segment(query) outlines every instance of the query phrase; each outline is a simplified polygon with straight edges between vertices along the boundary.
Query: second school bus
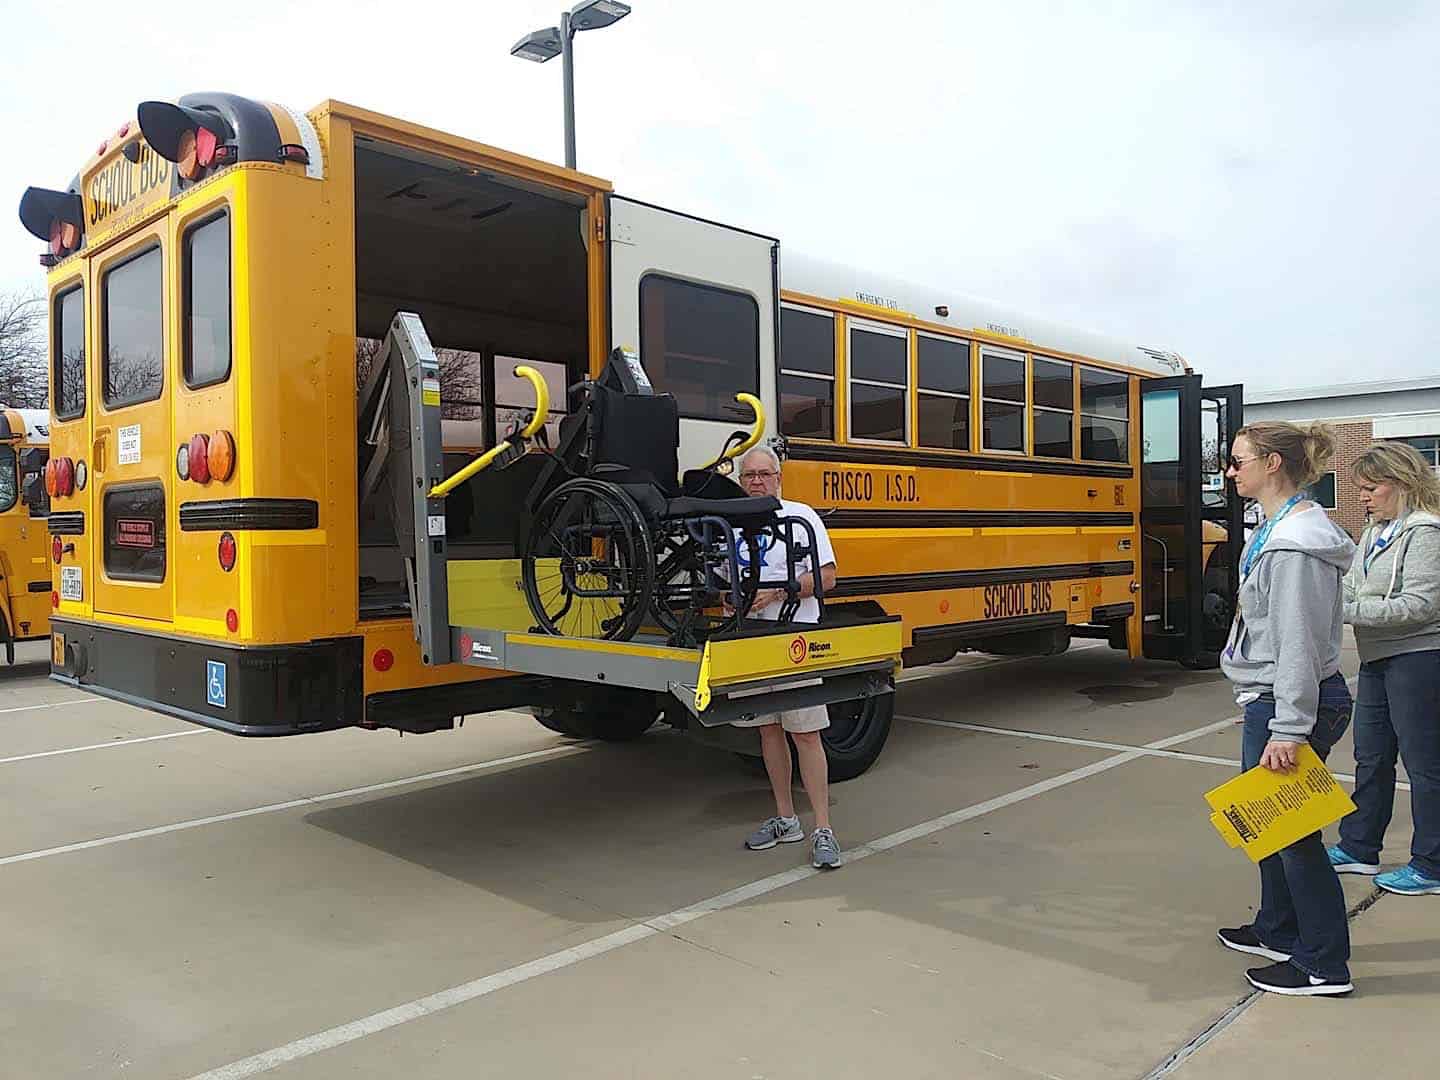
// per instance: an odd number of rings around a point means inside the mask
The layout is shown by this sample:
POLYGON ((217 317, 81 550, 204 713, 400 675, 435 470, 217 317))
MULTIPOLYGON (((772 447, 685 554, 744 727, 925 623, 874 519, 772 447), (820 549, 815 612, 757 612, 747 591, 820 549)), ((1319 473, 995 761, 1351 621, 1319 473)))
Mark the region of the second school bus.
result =
MULTIPOLYGON (((46 245, 52 352, 52 454, 66 469, 48 524, 65 549, 54 571, 54 678, 209 726, 247 735, 292 734, 351 725, 429 732, 469 713, 527 704, 556 731, 627 738, 657 719, 697 727, 669 694, 597 685, 579 643, 550 669, 500 670, 428 661, 416 639, 413 562, 362 464, 376 430, 357 418, 357 392, 401 311, 417 315, 439 358, 447 473, 521 424, 532 401, 516 364, 541 372, 563 414, 567 385, 600 373, 613 349, 633 351, 655 388, 679 402, 681 466, 705 462, 737 424, 736 393, 756 395, 786 459, 784 494, 820 509, 834 540, 840 577, 826 611, 855 620, 899 618, 894 647, 908 665, 939 661, 967 649, 1016 654, 1059 653, 1074 636, 1101 637, 1132 655, 1209 662, 1229 618, 1238 517, 1231 502, 1203 503, 1202 453, 1220 461, 1241 418, 1238 388, 1207 389, 1177 355, 1036 320, 950 292, 792 255, 775 238, 617 196, 607 181, 332 100, 304 112, 231 94, 142 103, 103 143, 67 189, 30 188, 20 218, 46 245)), ((517 519, 535 470, 523 466, 479 474, 445 503, 450 624, 529 629, 517 582, 517 519)), ((837 776, 855 775, 875 760, 889 731, 892 694, 834 703, 826 744, 837 776)))

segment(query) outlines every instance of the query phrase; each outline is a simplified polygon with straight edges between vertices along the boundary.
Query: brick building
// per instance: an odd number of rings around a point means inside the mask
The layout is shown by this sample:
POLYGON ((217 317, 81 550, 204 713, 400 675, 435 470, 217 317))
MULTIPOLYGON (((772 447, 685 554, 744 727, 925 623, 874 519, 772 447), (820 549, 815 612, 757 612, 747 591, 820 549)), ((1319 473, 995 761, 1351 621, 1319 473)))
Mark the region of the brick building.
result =
POLYGON ((1324 386, 1300 390, 1246 391, 1245 416, 1247 423, 1260 420, 1323 421, 1334 428, 1338 443, 1332 471, 1316 485, 1315 495, 1330 511, 1332 518, 1356 538, 1366 523, 1351 469, 1356 458, 1377 439, 1410 442, 1440 474, 1440 375, 1421 379, 1383 382, 1361 382, 1340 386, 1324 386))

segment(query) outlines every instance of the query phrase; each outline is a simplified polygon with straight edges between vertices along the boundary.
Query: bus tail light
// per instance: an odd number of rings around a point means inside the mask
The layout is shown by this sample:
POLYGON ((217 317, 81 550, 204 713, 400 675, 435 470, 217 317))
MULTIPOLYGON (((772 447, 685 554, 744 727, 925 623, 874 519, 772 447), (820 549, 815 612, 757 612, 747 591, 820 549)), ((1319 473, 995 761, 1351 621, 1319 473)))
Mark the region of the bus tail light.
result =
POLYGON ((88 470, 85 461, 81 460, 75 463, 74 470, 74 481, 76 490, 80 491, 84 491, 88 481, 88 470))
POLYGON ((226 482, 233 474, 235 462, 235 445, 233 437, 227 430, 218 430, 208 439, 207 466, 210 477, 219 482, 226 482))
POLYGON ((224 571, 228 573, 234 569, 237 556, 237 544, 234 536, 228 531, 222 533, 217 546, 217 553, 219 564, 224 571))
POLYGON ((53 264, 79 248, 82 244, 85 216, 81 195, 71 191, 56 191, 31 186, 24 192, 20 205, 20 220, 28 232, 48 245, 41 261, 53 264))
POLYGON ((51 597, 52 609, 59 609, 60 599, 58 591, 52 591, 51 597))
POLYGON ((227 610, 225 618, 226 626, 229 632, 234 633, 238 631, 238 612, 232 608, 227 610))
POLYGON ((52 560, 57 565, 61 563, 64 551, 63 541, 59 536, 55 536, 52 540, 51 550, 52 560))
POLYGON ((392 651, 383 647, 376 650, 372 658, 372 663, 375 669, 379 672, 387 672, 393 667, 394 661, 394 655, 392 651))
POLYGON ((47 462, 44 473, 45 479, 45 486, 47 494, 52 498, 56 497, 59 493, 57 485, 58 458, 52 458, 47 462))
POLYGON ((209 450, 209 441, 204 434, 195 434, 191 439, 188 445, 187 455, 189 478, 197 483, 202 484, 208 483, 210 476, 208 460, 209 450))
POLYGON ((179 444, 176 455, 176 471, 178 478, 182 481, 188 480, 190 476, 189 461, 189 442, 179 444))
POLYGON ((75 474, 73 462, 67 457, 50 458, 45 470, 45 485, 47 493, 52 497, 63 497, 72 494, 74 490, 75 474))

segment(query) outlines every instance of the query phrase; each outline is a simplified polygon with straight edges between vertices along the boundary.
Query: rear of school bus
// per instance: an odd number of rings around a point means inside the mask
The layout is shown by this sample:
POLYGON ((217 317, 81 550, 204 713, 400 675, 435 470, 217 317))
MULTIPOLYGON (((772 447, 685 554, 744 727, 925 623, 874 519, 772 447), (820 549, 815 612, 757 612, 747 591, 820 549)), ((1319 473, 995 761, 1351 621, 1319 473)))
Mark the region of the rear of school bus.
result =
POLYGON ((45 488, 45 468, 48 457, 48 417, 43 410, 10 408, 0 403, 0 642, 7 663, 15 663, 15 643, 46 638, 49 634, 51 591, 49 547, 45 523, 49 503, 45 488))

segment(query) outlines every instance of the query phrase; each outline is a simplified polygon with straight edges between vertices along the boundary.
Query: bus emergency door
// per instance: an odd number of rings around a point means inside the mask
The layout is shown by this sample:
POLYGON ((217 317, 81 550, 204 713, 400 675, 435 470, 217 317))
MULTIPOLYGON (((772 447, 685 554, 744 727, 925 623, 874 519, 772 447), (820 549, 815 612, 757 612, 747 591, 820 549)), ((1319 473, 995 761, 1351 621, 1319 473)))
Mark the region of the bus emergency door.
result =
POLYGON ((608 224, 611 345, 636 356, 655 392, 675 395, 681 420, 680 469, 706 465, 719 453, 729 432, 749 427, 751 412, 734 400, 738 391, 757 395, 766 409, 771 435, 776 434, 775 383, 780 248, 776 239, 615 196, 608 200, 608 224))
POLYGON ((1141 382, 1141 592, 1143 619, 1142 651, 1146 657, 1202 666, 1215 664, 1233 613, 1239 550, 1243 543, 1242 506, 1223 475, 1233 439, 1243 421, 1240 386, 1205 388, 1198 375, 1184 375, 1141 382))
POLYGON ((90 310, 94 347, 89 358, 90 478, 89 527, 92 533, 94 610, 169 623, 173 616, 173 584, 169 559, 177 453, 171 430, 171 400, 177 375, 175 329, 179 321, 171 305, 177 292, 171 285, 172 244, 166 215, 93 260, 90 310))

